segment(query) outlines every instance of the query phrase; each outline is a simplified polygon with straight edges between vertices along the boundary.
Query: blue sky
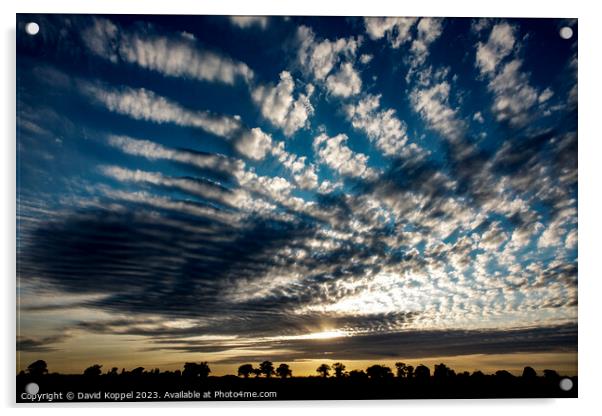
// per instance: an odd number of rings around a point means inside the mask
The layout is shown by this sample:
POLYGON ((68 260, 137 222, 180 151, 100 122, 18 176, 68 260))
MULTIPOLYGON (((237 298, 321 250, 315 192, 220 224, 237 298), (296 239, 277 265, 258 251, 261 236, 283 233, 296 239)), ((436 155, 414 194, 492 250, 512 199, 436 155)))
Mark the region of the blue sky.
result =
MULTIPOLYGON (((234 363, 270 355, 289 360, 317 360, 333 348, 320 342, 332 339, 341 359, 375 359, 473 354, 576 352, 577 304, 577 21, 560 19, 383 18, 19 15, 17 43, 18 272, 21 309, 18 343, 25 359, 44 353, 58 357, 90 335, 110 342, 112 352, 134 337, 126 348, 174 357, 201 352, 215 362, 234 363), (26 21, 38 21, 41 31, 33 37, 22 31, 26 21), (562 26, 573 29, 570 40, 559 36, 562 26), (444 333, 448 334, 449 344, 432 345, 444 333), (492 341, 479 341, 486 332, 492 341)), ((101 352, 87 349, 81 358, 101 352)))

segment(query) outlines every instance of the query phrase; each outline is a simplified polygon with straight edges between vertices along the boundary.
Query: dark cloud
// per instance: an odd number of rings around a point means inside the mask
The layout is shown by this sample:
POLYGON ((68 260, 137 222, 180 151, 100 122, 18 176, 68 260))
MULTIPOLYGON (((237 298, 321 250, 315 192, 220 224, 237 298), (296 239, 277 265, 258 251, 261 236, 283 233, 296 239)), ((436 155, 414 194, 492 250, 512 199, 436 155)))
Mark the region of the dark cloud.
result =
MULTIPOLYGON (((327 358, 334 356, 338 359, 418 359, 426 357, 432 357, 477 354, 538 353, 545 352, 576 351, 577 329, 574 324, 556 326, 525 329, 491 330, 410 330, 402 332, 384 333, 327 339, 281 341, 271 345, 275 348, 291 350, 291 352, 273 356, 262 356, 250 357, 241 355, 222 361, 229 363, 238 363, 244 361, 256 361, 269 358, 275 361, 284 361, 327 358)), ((194 347, 188 346, 181 349, 194 352, 194 347)))
POLYGON ((213 310, 223 303, 222 291, 227 289, 239 278, 253 279, 262 275, 274 264, 274 252, 294 237, 306 234, 310 229, 306 224, 261 220, 251 221, 247 224, 224 224, 206 219, 165 212, 164 217, 146 216, 133 205, 126 213, 97 210, 71 215, 65 219, 52 221, 43 225, 35 230, 24 254, 21 270, 24 274, 40 276, 67 293, 90 293, 106 295, 102 300, 91 302, 87 305, 131 313, 156 313, 178 316, 198 316, 199 312, 213 310))
POLYGON ((58 349, 52 345, 65 341, 70 336, 66 334, 61 334, 59 335, 55 335, 39 338, 32 338, 17 336, 16 347, 17 351, 26 352, 36 352, 43 353, 55 351, 58 349))

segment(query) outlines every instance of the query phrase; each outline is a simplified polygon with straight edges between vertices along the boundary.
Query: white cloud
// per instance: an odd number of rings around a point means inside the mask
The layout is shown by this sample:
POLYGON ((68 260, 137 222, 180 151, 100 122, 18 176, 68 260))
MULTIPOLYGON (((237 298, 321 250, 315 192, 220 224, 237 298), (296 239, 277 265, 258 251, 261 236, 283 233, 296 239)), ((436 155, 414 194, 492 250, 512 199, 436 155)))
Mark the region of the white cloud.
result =
POLYGON ((411 51, 414 56, 412 60, 412 66, 414 67, 424 63, 429 53, 428 48, 432 42, 439 38, 443 30, 442 19, 438 18, 422 18, 417 25, 417 38, 412 42, 411 51))
POLYGON ((509 238, 508 233, 506 233, 501 225, 501 223, 496 221, 492 223, 486 232, 484 232, 479 241, 479 247, 487 251, 496 251, 500 246, 503 243, 509 238))
POLYGON ((514 29, 507 23, 503 22, 494 26, 490 34, 488 41, 484 45, 481 41, 477 44, 476 63, 482 74, 494 72, 501 61, 512 52, 515 42, 514 29))
POLYGON ((298 27, 297 36, 299 43, 299 47, 297 56, 300 66, 310 73, 318 80, 324 80, 328 75, 343 58, 353 58, 360 43, 352 38, 343 38, 332 41, 327 39, 318 41, 312 29, 305 26, 298 27))
POLYGON ((250 196, 241 190, 237 190, 233 191, 222 188, 221 186, 187 178, 175 178, 166 176, 158 172, 150 172, 139 170, 132 170, 116 166, 101 166, 100 169, 103 174, 107 176, 123 182, 145 183, 153 185, 178 189, 189 194, 214 200, 220 203, 234 207, 249 206, 246 201, 250 196))
POLYGON ((231 159, 220 155, 196 153, 189 152, 168 148, 154 142, 146 140, 135 139, 125 136, 119 136, 111 135, 108 139, 108 144, 119 149, 124 153, 136 156, 140 156, 150 160, 169 160, 191 165, 203 169, 209 169, 231 174, 244 169, 244 162, 235 159, 231 159))
POLYGON ((363 64, 367 64, 372 61, 373 57, 373 55, 369 54, 362 54, 360 57, 360 62, 363 64))
POLYGON ((313 189, 317 188, 318 184, 318 177, 314 165, 310 165, 302 171, 303 172, 294 176, 295 181, 300 188, 305 189, 313 189))
POLYGON ((260 86, 254 89, 252 93, 252 97, 255 103, 260 106, 260 109, 263 116, 276 126, 282 128, 286 135, 290 136, 298 130, 306 125, 309 117, 314 111, 310 101, 314 88, 312 84, 307 84, 305 94, 299 93, 296 99, 293 96, 295 84, 290 72, 284 71, 280 73, 280 82, 275 86, 260 86))
POLYGON ((366 31, 371 39, 376 40, 386 37, 393 48, 397 48, 404 43, 411 40, 411 35, 410 31, 417 18, 411 17, 365 17, 364 20, 366 31))
POLYGON ((410 97, 414 110, 419 113, 427 122, 431 128, 437 131, 445 137, 451 140, 456 140, 460 137, 464 130, 464 124, 458 117, 456 109, 452 108, 449 103, 450 85, 445 80, 443 82, 436 84, 429 88, 423 89, 417 89, 412 92, 410 97))
POLYGON ((537 91, 529 85, 528 76, 523 72, 520 69, 522 63, 519 59, 515 59, 506 64, 501 70, 490 82, 488 86, 491 91, 495 94, 492 110, 496 115, 497 121, 507 121, 512 125, 518 127, 525 125, 528 121, 530 117, 529 111, 537 101, 539 95, 537 91))
MULTIPOLYGON (((233 175, 239 185, 246 191, 263 196, 268 201, 246 198, 241 199, 246 205, 246 209, 270 211, 273 204, 269 201, 275 201, 294 210, 305 209, 304 201, 297 198, 291 198, 290 194, 294 187, 286 178, 278 177, 261 176, 251 170, 245 169, 245 163, 241 160, 229 158, 220 155, 196 153, 167 148, 154 142, 136 139, 124 136, 109 136, 108 144, 127 154, 144 157, 150 160, 169 160, 191 165, 203 169, 209 169, 233 175)), ((141 181, 143 176, 150 182, 150 176, 138 175, 141 181)), ((124 176, 131 176, 129 173, 124 176)), ((123 176, 124 172, 119 173, 123 176)))
POLYGON ((376 146, 387 156, 399 155, 407 140, 406 131, 406 125, 396 117, 395 110, 391 109, 384 110, 380 110, 380 96, 368 95, 356 104, 346 106, 345 111, 354 128, 363 131, 371 141, 375 142, 376 146))
POLYGON ((277 158, 280 163, 293 174, 293 177, 298 186, 304 189, 315 189, 318 185, 317 181, 318 179, 314 165, 306 164, 306 156, 299 156, 286 150, 285 149, 284 142, 277 142, 271 148, 271 152, 273 156, 277 158))
POLYGON ((129 116, 138 120, 151 121, 157 123, 172 123, 183 126, 200 128, 214 135, 231 139, 241 128, 241 123, 238 117, 233 117, 216 115, 203 111, 194 111, 186 109, 175 103, 146 89, 134 89, 126 87, 119 89, 105 89, 96 85, 81 83, 80 87, 82 91, 104 105, 110 111, 129 116))
POLYGON ((82 33, 82 38, 88 49, 97 55, 116 63, 120 61, 131 63, 167 76, 190 78, 204 81, 234 84, 237 79, 241 79, 248 83, 253 77, 253 72, 246 64, 208 50, 200 50, 193 39, 188 36, 170 37, 124 31, 109 20, 96 18, 90 27, 82 33))
POLYGON ((147 205, 158 209, 184 213, 204 218, 208 218, 212 221, 217 221, 228 224, 237 224, 240 220, 240 215, 237 213, 233 213, 207 206, 180 200, 176 200, 165 197, 155 195, 142 191, 132 192, 110 189, 102 189, 101 191, 108 197, 119 200, 147 205))
POLYGON ((254 26, 258 26, 262 29, 266 28, 268 24, 268 16, 230 16, 230 22, 240 28, 245 29, 254 26))
POLYGON ((340 174, 346 176, 369 178, 374 176, 376 172, 367 166, 368 157, 361 153, 354 153, 346 144, 348 137, 344 133, 333 137, 329 137, 324 133, 314 138, 313 146, 321 161, 340 174))
POLYGON ((539 103, 543 103, 549 100, 554 94, 554 92, 549 88, 547 88, 539 95, 538 100, 539 103))
POLYGON ((254 128, 244 133, 235 141, 234 145, 237 151, 250 159, 259 160, 263 159, 268 152, 272 144, 272 140, 271 136, 265 133, 259 128, 254 128))
POLYGON ((573 228, 567 235, 565 242, 566 247, 570 249, 574 248, 577 244, 578 239, 577 236, 577 230, 573 228))
MULTIPOLYGON (((505 122, 514 127, 521 127, 527 124, 532 117, 530 111, 535 104, 542 104, 549 100, 553 94, 552 90, 548 88, 540 93, 529 84, 529 76, 521 70, 522 60, 514 57, 508 62, 502 64, 503 60, 512 55, 513 51, 519 47, 515 37, 515 29, 505 21, 493 26, 486 44, 477 43, 476 59, 475 64, 480 70, 481 74, 485 75, 489 79, 488 88, 494 95, 494 101, 491 108, 498 122, 505 122)), ((542 110, 542 114, 548 113, 542 110)))
POLYGON ((203 111, 194 111, 186 109, 173 102, 150 91, 143 89, 136 89, 126 88, 110 90, 104 89, 96 85, 80 82, 81 90, 103 104, 108 110, 140 120, 151 121, 157 123, 172 123, 182 126, 200 128, 207 132, 229 140, 240 154, 254 160, 264 159, 272 143, 271 137, 258 128, 248 129, 243 126, 239 116, 231 116, 216 115, 203 111))
MULTIPOLYGON (((563 236, 569 227, 573 227, 576 222, 577 215, 577 211, 574 207, 570 207, 561 210, 557 215, 547 226, 547 227, 541 235, 538 242, 538 247, 541 248, 552 247, 560 245, 563 236)), ((576 231, 574 228, 575 233, 572 235, 567 235, 565 241, 569 247, 576 243, 576 231)))
POLYGON ((483 122, 484 124, 484 119, 480 111, 478 112, 476 112, 473 116, 473 120, 474 120, 482 124, 483 122))
POLYGON ((329 92, 335 96, 346 97, 358 94, 361 90, 362 82, 358 74, 354 69, 352 63, 348 62, 342 64, 338 73, 329 75, 326 80, 326 86, 329 92))

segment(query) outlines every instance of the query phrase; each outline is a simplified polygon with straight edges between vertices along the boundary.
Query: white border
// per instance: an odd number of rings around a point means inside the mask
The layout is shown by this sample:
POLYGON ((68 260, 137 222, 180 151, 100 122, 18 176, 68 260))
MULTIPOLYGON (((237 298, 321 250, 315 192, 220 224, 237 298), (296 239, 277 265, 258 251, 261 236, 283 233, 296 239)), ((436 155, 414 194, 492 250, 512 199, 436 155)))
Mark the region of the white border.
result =
MULTIPOLYGON (((228 0, 195 2, 191 0, 148 1, 89 0, 16 1, 1 3, 2 36, 1 75, 3 96, 0 100, 1 125, 5 133, 0 141, 2 200, 0 204, 1 234, 0 263, 2 269, 4 321, 0 383, 1 404, 5 407, 14 407, 15 335, 15 52, 15 13, 108 13, 159 14, 346 15, 463 16, 529 17, 579 17, 579 312, 579 400, 501 400, 326 402, 226 403, 132 404, 111 406, 111 412, 130 412, 133 407, 145 407, 144 413, 161 414, 173 406, 179 412, 192 408, 194 412, 226 412, 234 414, 305 414, 312 412, 334 413, 340 408, 353 415, 363 414, 375 406, 378 412, 437 413, 471 415, 499 415, 524 411, 557 415, 590 414, 601 407, 598 401, 601 374, 599 309, 602 277, 598 261, 602 247, 598 242, 601 231, 600 222, 600 163, 597 159, 602 155, 599 123, 601 107, 599 103, 602 94, 598 73, 602 72, 600 63, 601 15, 595 6, 596 2, 503 0, 495 2, 462 0, 444 1, 423 0, 415 1, 370 0, 362 3, 349 0, 270 0, 234 1, 228 0)), ((44 406, 44 414, 81 413, 81 407, 44 406)), ((87 405, 85 413, 102 414, 107 405, 87 405)), ((26 408, 26 413, 35 412, 36 408, 26 408)))

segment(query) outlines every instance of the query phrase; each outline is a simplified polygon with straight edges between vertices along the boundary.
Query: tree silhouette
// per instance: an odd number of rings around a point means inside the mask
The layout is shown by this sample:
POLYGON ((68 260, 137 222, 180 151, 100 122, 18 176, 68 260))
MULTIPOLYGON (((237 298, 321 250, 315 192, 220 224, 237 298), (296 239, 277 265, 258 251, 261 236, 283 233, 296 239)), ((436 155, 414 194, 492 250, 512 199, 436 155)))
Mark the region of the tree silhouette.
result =
POLYGON ((324 378, 325 378, 329 376, 331 368, 328 364, 322 364, 315 370, 324 378))
MULTIPOLYGON (((299 382, 277 381, 266 380, 265 382, 279 387, 289 397, 301 398, 326 397, 332 393, 332 398, 346 397, 355 399, 367 397, 374 398, 418 398, 463 397, 468 394, 476 398, 487 397, 560 397, 558 384, 561 377, 555 370, 547 369, 540 375, 531 367, 525 367, 520 378, 503 369, 486 375, 477 370, 471 374, 466 371, 456 374, 454 370, 442 363, 435 365, 432 375, 429 368, 421 364, 415 368, 402 362, 396 362, 394 368, 397 380, 389 367, 381 364, 374 364, 363 370, 346 371, 346 366, 340 362, 330 364, 322 363, 316 370, 320 377, 298 377, 299 382)), ((239 388, 242 381, 232 374, 208 378, 210 371, 208 362, 186 362, 181 370, 161 372, 158 368, 146 371, 142 366, 128 371, 124 369, 119 374, 116 366, 102 376, 102 365, 95 364, 85 369, 82 374, 65 376, 55 373, 49 376, 53 383, 69 388, 100 389, 112 386, 130 389, 140 386, 152 387, 162 392, 172 388, 189 388, 203 378, 207 388, 239 388)), ((263 375, 267 378, 277 375, 281 380, 294 377, 288 363, 280 363, 276 369, 271 361, 265 361, 258 365, 243 364, 238 367, 238 376, 248 378, 253 375, 257 378, 263 375)), ((16 379, 20 390, 31 381, 42 381, 31 376, 48 374, 46 362, 38 360, 19 373, 16 379)), ((244 382, 249 386, 264 384, 261 380, 244 382)), ((572 381, 577 382, 576 376, 572 381)))
POLYGON ((259 369, 261 370, 261 374, 263 374, 268 378, 275 374, 274 367, 272 362, 266 360, 259 365, 259 369))
POLYGON ((250 374, 252 374, 254 370, 252 364, 244 364, 238 367, 238 376, 243 376, 244 378, 248 378, 250 374))
POLYGON ((407 365, 405 370, 406 372, 406 379, 409 379, 407 380, 413 379, 414 375, 414 367, 410 365, 407 365))
POLYGON ((292 377, 292 371, 289 366, 289 365, 285 363, 281 363, 277 369, 276 368, 276 373, 279 377, 284 379, 288 377, 292 377))
POLYGON ((41 376, 48 373, 47 364, 44 360, 37 360, 29 365, 27 368, 27 371, 30 375, 35 376, 41 376))
POLYGON ((407 378, 408 371, 408 367, 405 363, 401 362, 396 362, 395 364, 397 376, 399 378, 407 378))
POLYGON ((101 369, 103 365, 95 364, 84 370, 83 375, 90 377, 91 376, 97 376, 101 375, 102 371, 101 369))
POLYGON ((349 378, 353 380, 363 380, 367 379, 367 377, 366 373, 362 370, 351 370, 349 373, 349 378))
POLYGON ((428 382, 430 378, 430 369, 424 365, 420 364, 421 365, 417 366, 414 372, 414 376, 417 382, 422 382, 420 383, 428 382))
POLYGON ((192 362, 188 362, 184 364, 184 369, 182 373, 183 377, 198 378, 207 378, 211 371, 209 367, 207 362, 194 363, 192 362))
POLYGON ((505 370, 500 370, 496 371, 495 375, 497 379, 502 380, 506 382, 507 382, 515 377, 509 372, 505 370))
POLYGON ((536 379, 537 375, 536 371, 531 367, 529 366, 524 367, 522 377, 522 378, 526 380, 532 380, 536 379))
POLYGON ((337 378, 341 378, 345 375, 346 371, 346 366, 343 364, 339 362, 333 364, 332 369, 334 370, 336 379, 337 378))
POLYGON ((444 364, 440 363, 441 364, 435 365, 434 373, 433 374, 435 381, 439 382, 443 382, 447 381, 454 376, 455 376, 455 372, 444 364))
POLYGON ((366 369, 366 373, 370 379, 381 379, 393 377, 393 373, 389 367, 376 364, 371 366, 366 369))
POLYGON ((476 371, 475 371, 471 374, 471 378, 476 379, 474 380, 482 381, 485 377, 484 373, 482 371, 478 370, 476 371))

